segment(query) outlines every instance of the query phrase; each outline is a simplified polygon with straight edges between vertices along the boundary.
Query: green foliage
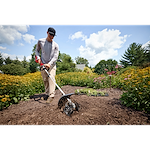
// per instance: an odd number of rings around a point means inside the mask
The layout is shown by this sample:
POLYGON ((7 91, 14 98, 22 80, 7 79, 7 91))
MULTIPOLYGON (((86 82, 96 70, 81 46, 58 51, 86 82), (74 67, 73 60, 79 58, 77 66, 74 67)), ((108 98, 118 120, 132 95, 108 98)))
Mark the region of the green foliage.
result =
POLYGON ((0 110, 1 110, 5 107, 7 107, 13 104, 16 104, 23 100, 28 100, 30 95, 34 95, 36 93, 43 93, 44 91, 44 86, 40 71, 35 73, 29 73, 25 75, 21 76, 15 76, 4 74, 0 75, 0 110))
POLYGON ((146 55, 146 51, 143 47, 142 49, 142 45, 140 44, 132 43, 127 50, 126 49, 124 56, 123 54, 121 61, 120 59, 121 65, 123 65, 124 67, 131 66, 142 66, 143 64, 148 62, 148 55, 146 55))
POLYGON ((108 59, 107 61, 103 60, 100 61, 95 67, 95 68, 94 72, 98 74, 105 74, 106 73, 105 69, 107 69, 109 71, 115 71, 116 70, 115 67, 117 65, 117 61, 116 60, 108 59))
MULTIPOLYGON (((98 89, 102 88, 106 88, 110 87, 110 80, 109 76, 99 76, 98 74, 92 73, 91 74, 83 72, 70 72, 66 73, 60 74, 56 76, 56 80, 58 84, 58 85, 62 86, 66 85, 79 86, 86 86, 90 88, 98 89)), ((119 79, 120 79, 119 77, 117 78, 116 76, 112 76, 111 83, 113 88, 114 87, 118 87, 119 79)))
POLYGON ((77 89, 75 90, 75 94, 85 94, 89 96, 108 96, 108 93, 104 92, 106 91, 101 92, 103 91, 98 91, 91 88, 86 88, 82 89, 77 89))
POLYGON ((2 66, 4 61, 3 57, 2 56, 0 52, 0 66, 2 66))
POLYGON ((78 56, 78 57, 75 58, 76 62, 76 64, 85 64, 85 65, 87 68, 89 63, 88 60, 78 56))
POLYGON ((35 56, 36 55, 32 54, 32 57, 29 63, 29 68, 31 73, 33 73, 39 70, 38 69, 39 64, 35 62, 35 56))
POLYGON ((122 88, 127 92, 125 92, 122 94, 120 99, 125 106, 133 108, 137 110, 143 111, 147 113, 150 113, 150 67, 146 67, 148 68, 140 69, 129 69, 124 72, 121 76, 123 78, 120 81, 121 84, 122 82, 122 88))
POLYGON ((36 44, 35 44, 32 51, 33 53, 31 55, 31 59, 29 63, 29 68, 31 73, 33 73, 39 70, 38 68, 39 64, 35 62, 35 54, 36 44))
POLYGON ((59 55, 58 59, 61 59, 62 61, 63 62, 58 62, 56 63, 57 67, 56 74, 59 74, 69 72, 73 72, 77 71, 75 67, 75 64, 69 55, 62 53, 63 54, 59 53, 59 55))
POLYGON ((29 66, 29 62, 26 61, 26 57, 24 55, 24 59, 23 61, 19 61, 17 57, 16 58, 15 60, 11 60, 10 57, 4 58, 6 59, 2 58, 1 53, 0 55, 0 60, 3 60, 1 61, 2 65, 1 63, 0 70, 2 70, 5 74, 16 75, 23 75, 30 72, 29 66), (4 61, 5 64, 3 64, 4 61))
POLYGON ((4 61, 6 65, 9 64, 13 63, 12 62, 12 59, 11 61, 10 57, 7 57, 4 61))
POLYGON ((27 73, 27 72, 26 68, 24 68, 20 65, 19 65, 12 63, 11 64, 3 65, 1 68, 1 69, 5 74, 16 75, 23 75, 27 73))
POLYGON ((124 72, 130 69, 138 69, 138 67, 136 66, 129 66, 125 68, 123 68, 119 71, 116 73, 119 75, 123 74, 124 72))

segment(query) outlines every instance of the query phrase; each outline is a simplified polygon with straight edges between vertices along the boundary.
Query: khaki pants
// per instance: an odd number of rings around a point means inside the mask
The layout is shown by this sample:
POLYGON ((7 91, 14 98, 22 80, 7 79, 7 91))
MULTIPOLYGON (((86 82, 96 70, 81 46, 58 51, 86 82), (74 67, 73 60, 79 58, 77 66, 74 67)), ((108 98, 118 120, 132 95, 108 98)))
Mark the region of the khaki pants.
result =
MULTIPOLYGON (((46 94, 50 96, 50 97, 54 97, 55 95, 55 89, 56 87, 52 80, 51 81, 50 76, 49 78, 47 74, 44 69, 42 72, 41 70, 41 73, 43 80, 45 88, 45 90, 46 94)), ((56 70, 56 66, 52 67, 54 68, 50 68, 48 72, 49 72, 51 76, 54 80, 55 81, 56 70)))

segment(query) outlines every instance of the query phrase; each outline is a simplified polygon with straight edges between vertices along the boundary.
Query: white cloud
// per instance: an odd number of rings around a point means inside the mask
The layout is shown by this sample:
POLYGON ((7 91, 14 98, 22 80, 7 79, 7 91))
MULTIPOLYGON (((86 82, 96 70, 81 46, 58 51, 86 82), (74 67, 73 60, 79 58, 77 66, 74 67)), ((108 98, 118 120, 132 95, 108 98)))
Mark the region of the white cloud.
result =
POLYGON ((23 34, 23 38, 26 42, 31 44, 31 41, 35 41, 35 36, 29 34, 25 34, 24 36, 23 34))
POLYGON ((29 27, 29 26, 26 25, 22 26, 24 25, 19 26, 11 25, 0 25, 0 44, 7 44, 9 45, 14 44, 15 39, 16 40, 20 40, 25 37, 25 41, 26 39, 30 44, 30 41, 35 39, 33 35, 30 35, 30 40, 28 40, 29 38, 29 34, 27 35, 25 34, 24 36, 23 33, 26 33, 28 31, 29 27), (28 39, 27 37, 28 35, 28 39))
POLYGON ((25 56, 21 55, 16 55, 12 54, 2 53, 2 57, 5 58, 10 57, 10 59, 15 60, 16 58, 17 56, 19 60, 23 60, 23 57, 25 56))
POLYGON ((26 59, 28 62, 31 58, 31 55, 30 55, 26 57, 26 59))
POLYGON ((24 44, 23 43, 19 43, 18 46, 24 46, 24 44))
MULTIPOLYGON (((3 58, 11 57, 10 58, 10 59, 15 60, 16 58, 17 57, 19 61, 23 61, 24 57, 24 55, 17 55, 13 54, 1 53, 3 58)), ((31 60, 31 56, 27 56, 26 59, 28 62, 30 58, 31 60)))
POLYGON ((7 48, 5 47, 0 46, 1 51, 2 50, 5 50, 7 48))
POLYGON ((141 46, 143 47, 141 48, 147 48, 150 43, 150 41, 149 41, 141 46))
POLYGON ((70 39, 72 40, 82 38, 82 40, 85 40, 87 37, 84 35, 83 34, 80 30, 79 32, 74 33, 74 34, 69 36, 70 39))
POLYGON ((87 59, 92 67, 96 65, 100 60, 106 60, 118 55, 118 51, 117 49, 121 48, 123 43, 125 43, 127 36, 128 35, 120 36, 121 32, 118 30, 113 30, 115 29, 109 30, 105 29, 101 31, 98 31, 98 33, 94 33, 90 35, 90 37, 85 39, 85 48, 84 46, 80 46, 79 50, 80 52, 80 56, 87 59))

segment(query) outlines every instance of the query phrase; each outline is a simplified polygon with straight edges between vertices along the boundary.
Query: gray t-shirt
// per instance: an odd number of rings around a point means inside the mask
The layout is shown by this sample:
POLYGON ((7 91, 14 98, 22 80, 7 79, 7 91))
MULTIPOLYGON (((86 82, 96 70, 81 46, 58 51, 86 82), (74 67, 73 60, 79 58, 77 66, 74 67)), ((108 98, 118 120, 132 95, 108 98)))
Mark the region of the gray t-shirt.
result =
POLYGON ((53 41, 51 42, 49 42, 45 39, 47 38, 42 38, 44 39, 39 39, 36 47, 35 53, 37 57, 38 60, 40 58, 39 53, 41 49, 41 60, 43 64, 50 64, 50 66, 54 66, 55 65, 58 58, 59 52, 59 48, 57 43, 53 41))

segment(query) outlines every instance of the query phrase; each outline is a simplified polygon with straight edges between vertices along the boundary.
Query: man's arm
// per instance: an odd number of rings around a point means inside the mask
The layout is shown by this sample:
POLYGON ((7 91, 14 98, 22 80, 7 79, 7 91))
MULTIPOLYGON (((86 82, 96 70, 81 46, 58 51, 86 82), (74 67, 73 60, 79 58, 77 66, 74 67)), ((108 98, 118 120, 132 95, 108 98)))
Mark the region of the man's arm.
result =
POLYGON ((35 53, 35 54, 37 57, 38 63, 41 64, 41 63, 40 54, 39 56, 40 52, 39 54, 41 47, 39 43, 39 40, 36 46, 35 53))

